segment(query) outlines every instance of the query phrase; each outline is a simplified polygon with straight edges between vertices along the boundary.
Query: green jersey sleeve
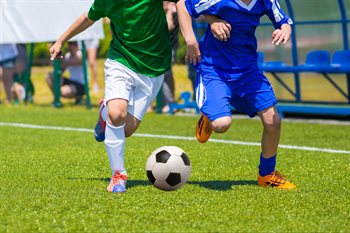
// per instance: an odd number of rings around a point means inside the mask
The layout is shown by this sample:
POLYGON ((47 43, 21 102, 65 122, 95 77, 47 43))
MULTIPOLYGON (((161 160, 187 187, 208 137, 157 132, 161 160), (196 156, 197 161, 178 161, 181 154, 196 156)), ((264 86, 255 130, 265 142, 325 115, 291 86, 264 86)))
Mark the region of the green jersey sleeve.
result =
POLYGON ((88 18, 93 21, 96 21, 106 16, 106 14, 108 2, 107 0, 95 0, 91 7, 90 8, 88 14, 88 18))

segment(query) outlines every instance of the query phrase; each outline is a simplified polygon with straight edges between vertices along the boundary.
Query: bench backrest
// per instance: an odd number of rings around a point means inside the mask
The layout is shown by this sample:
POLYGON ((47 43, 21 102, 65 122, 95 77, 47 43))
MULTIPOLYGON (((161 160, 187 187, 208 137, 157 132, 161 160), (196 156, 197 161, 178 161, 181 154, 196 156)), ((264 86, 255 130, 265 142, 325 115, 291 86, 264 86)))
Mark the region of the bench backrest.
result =
POLYGON ((336 51, 333 55, 331 65, 334 66, 342 67, 346 67, 350 68, 350 50, 342 50, 340 51, 336 51))
POLYGON ((330 62, 330 55, 329 51, 323 50, 314 50, 316 51, 312 51, 307 54, 306 60, 304 65, 307 66, 316 67, 329 66, 330 62))

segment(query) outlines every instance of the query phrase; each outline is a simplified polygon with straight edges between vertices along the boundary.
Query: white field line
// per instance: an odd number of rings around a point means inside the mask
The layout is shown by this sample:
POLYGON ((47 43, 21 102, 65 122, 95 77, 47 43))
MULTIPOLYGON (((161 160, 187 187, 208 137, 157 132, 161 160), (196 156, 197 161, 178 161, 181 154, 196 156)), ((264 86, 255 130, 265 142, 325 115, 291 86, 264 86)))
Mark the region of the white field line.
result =
MULTIPOLYGON (((82 132, 86 132, 93 133, 93 129, 80 128, 64 127, 58 126, 54 126, 34 125, 30 124, 16 123, 0 122, 0 126, 20 127, 23 128, 41 129, 50 130, 71 131, 82 132)), ((350 151, 324 148, 310 147, 305 146, 287 145, 280 144, 278 148, 308 151, 312 151, 329 153, 346 154, 350 154, 350 151)), ((196 138, 192 137, 178 136, 168 135, 146 134, 137 134, 137 133, 132 136, 143 137, 168 139, 196 141, 196 138)), ((233 144, 237 145, 256 146, 260 146, 260 143, 253 142, 235 141, 215 139, 209 139, 209 141, 214 143, 233 144)))

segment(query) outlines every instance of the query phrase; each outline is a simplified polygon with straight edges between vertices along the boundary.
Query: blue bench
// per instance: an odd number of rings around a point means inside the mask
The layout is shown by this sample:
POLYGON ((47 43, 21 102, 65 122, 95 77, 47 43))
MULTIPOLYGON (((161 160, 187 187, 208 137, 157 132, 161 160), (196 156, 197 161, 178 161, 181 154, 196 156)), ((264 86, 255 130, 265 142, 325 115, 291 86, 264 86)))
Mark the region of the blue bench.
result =
POLYGON ((191 93, 189 92, 183 92, 180 94, 180 98, 178 103, 170 103, 169 105, 169 109, 168 113, 170 114, 174 114, 176 110, 195 109, 195 110, 198 115, 199 111, 199 110, 195 101, 193 100, 191 100, 191 93))
MULTIPOLYGON (((339 93, 347 99, 347 103, 350 103, 350 50, 343 50, 337 51, 331 56, 330 52, 325 50, 316 50, 308 53, 306 57, 305 63, 297 66, 291 66, 281 61, 276 61, 264 62, 264 57, 263 53, 259 52, 258 61, 260 68, 265 72, 271 73, 274 78, 292 95, 296 98, 299 87, 296 86, 295 91, 283 81, 282 77, 279 77, 278 73, 291 73, 312 72, 321 74, 339 93), (342 89, 328 74, 345 74, 347 77, 347 92, 342 89)), ((281 103, 279 110, 282 111, 289 112, 325 114, 325 113, 339 115, 350 115, 350 105, 340 106, 338 110, 336 106, 324 105, 319 106, 305 105, 296 105, 302 103, 306 103, 306 101, 293 101, 295 105, 290 105, 282 106, 281 103)), ((326 102, 327 104, 331 104, 330 102, 326 102)))
POLYGON ((264 57, 263 53, 259 51, 259 65, 262 70, 268 72, 288 73, 293 72, 306 72, 329 73, 350 73, 350 50, 344 50, 336 51, 331 58, 329 51, 323 50, 315 50, 317 51, 312 51, 307 54, 306 60, 304 64, 297 66, 291 66, 281 61, 273 61, 265 62, 263 61, 264 57))

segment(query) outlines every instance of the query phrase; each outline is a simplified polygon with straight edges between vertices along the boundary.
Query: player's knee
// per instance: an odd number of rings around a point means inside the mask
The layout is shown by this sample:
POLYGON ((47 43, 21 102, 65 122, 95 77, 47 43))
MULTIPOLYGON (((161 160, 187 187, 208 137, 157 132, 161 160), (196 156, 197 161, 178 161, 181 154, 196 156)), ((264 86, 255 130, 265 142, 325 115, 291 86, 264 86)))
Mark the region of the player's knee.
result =
POLYGON ((226 117, 222 117, 215 120, 211 123, 212 125, 213 130, 217 133, 223 133, 227 131, 230 127, 232 122, 232 118, 228 116, 226 117))
POLYGON ((269 116, 263 119, 263 124, 266 129, 271 130, 280 130, 281 126, 281 119, 278 113, 274 114, 272 114, 269 116))
POLYGON ((125 124, 127 113, 127 112, 128 111, 116 108, 115 108, 113 109, 109 109, 108 112, 108 118, 111 124, 115 126, 119 126, 125 124))

